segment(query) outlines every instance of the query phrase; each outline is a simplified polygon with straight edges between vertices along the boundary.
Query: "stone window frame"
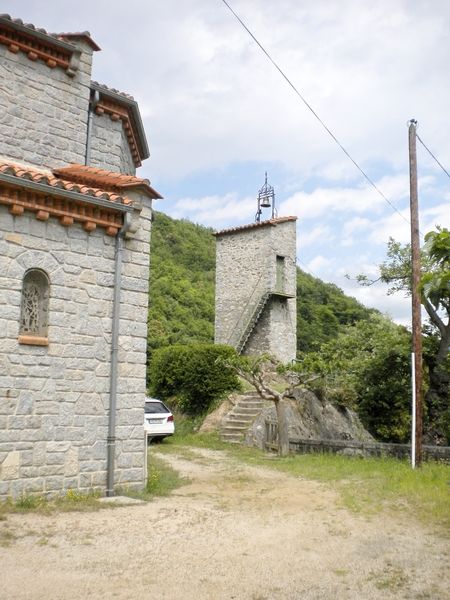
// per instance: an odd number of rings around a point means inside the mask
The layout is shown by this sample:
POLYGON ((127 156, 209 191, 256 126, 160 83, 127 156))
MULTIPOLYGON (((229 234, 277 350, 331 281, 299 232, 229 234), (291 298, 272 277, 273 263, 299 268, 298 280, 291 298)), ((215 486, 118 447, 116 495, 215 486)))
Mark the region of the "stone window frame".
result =
POLYGON ((25 271, 22 282, 20 315, 18 340, 20 344, 46 346, 49 344, 48 337, 48 321, 50 290, 50 279, 47 273, 43 269, 37 268, 30 268, 25 271))

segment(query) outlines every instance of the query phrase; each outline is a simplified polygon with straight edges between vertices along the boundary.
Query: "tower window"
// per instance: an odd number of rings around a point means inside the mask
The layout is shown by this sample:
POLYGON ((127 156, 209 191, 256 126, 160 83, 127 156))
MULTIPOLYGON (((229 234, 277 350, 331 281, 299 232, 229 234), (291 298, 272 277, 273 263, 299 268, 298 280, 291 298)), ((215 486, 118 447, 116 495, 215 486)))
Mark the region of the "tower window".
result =
POLYGON ((277 255, 276 258, 276 291, 280 292, 284 292, 285 288, 285 257, 277 255))

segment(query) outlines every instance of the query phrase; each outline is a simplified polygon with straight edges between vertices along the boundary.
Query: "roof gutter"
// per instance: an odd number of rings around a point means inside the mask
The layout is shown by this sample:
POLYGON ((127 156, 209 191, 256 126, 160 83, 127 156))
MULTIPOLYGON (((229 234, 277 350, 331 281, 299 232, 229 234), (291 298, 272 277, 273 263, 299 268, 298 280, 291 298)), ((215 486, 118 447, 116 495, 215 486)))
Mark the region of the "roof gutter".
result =
POLYGON ((124 224, 116 238, 115 249, 114 276, 111 345, 110 372, 110 389, 108 423, 107 451, 106 486, 106 496, 111 497, 115 495, 114 486, 114 468, 115 464, 116 432, 117 393, 118 371, 118 364, 120 309, 120 301, 123 251, 123 240, 128 230, 130 229, 132 220, 130 213, 124 214, 124 224))
POLYGON ((95 206, 116 210, 125 213, 130 213, 134 210, 132 206, 97 197, 90 196, 56 187, 11 175, 0 172, 0 181, 15 187, 19 187, 37 192, 69 199, 75 201, 81 202, 95 206))

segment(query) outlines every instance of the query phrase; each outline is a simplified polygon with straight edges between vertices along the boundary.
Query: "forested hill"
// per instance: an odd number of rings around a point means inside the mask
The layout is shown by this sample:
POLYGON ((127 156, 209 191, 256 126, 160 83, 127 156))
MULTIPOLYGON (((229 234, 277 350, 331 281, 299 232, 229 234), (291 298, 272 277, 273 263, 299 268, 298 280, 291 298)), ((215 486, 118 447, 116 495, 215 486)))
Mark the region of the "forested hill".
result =
MULTIPOLYGON (((214 336, 214 289, 215 267, 215 239, 212 234, 214 230, 183 220, 175 220, 155 211, 151 243, 151 274, 149 320, 149 351, 165 345, 203 341, 212 343, 214 336)), ((372 311, 364 307, 353 298, 347 296, 335 285, 322 282, 298 269, 297 280, 298 349, 306 351, 316 349, 322 343, 337 336, 345 325, 368 318, 372 311)))

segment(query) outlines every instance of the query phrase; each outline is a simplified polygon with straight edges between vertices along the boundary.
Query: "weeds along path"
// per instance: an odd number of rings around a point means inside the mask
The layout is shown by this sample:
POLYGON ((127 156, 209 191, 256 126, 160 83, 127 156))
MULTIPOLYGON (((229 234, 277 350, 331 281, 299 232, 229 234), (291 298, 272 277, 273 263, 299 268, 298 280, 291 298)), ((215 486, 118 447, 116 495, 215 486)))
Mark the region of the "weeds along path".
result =
POLYGON ((0 599, 107 599, 128 600, 133 598, 173 600, 363 600, 450 599, 448 566, 450 555, 449 540, 405 517, 385 514, 370 517, 354 514, 339 506, 339 496, 326 485, 290 476, 261 467, 252 467, 235 462, 223 452, 178 447, 168 455, 152 448, 151 452, 169 463, 190 481, 167 497, 158 498, 149 503, 85 513, 61 513, 50 516, 12 514, 0 525, 11 533, 9 545, 0 548, 1 574, 0 599))

